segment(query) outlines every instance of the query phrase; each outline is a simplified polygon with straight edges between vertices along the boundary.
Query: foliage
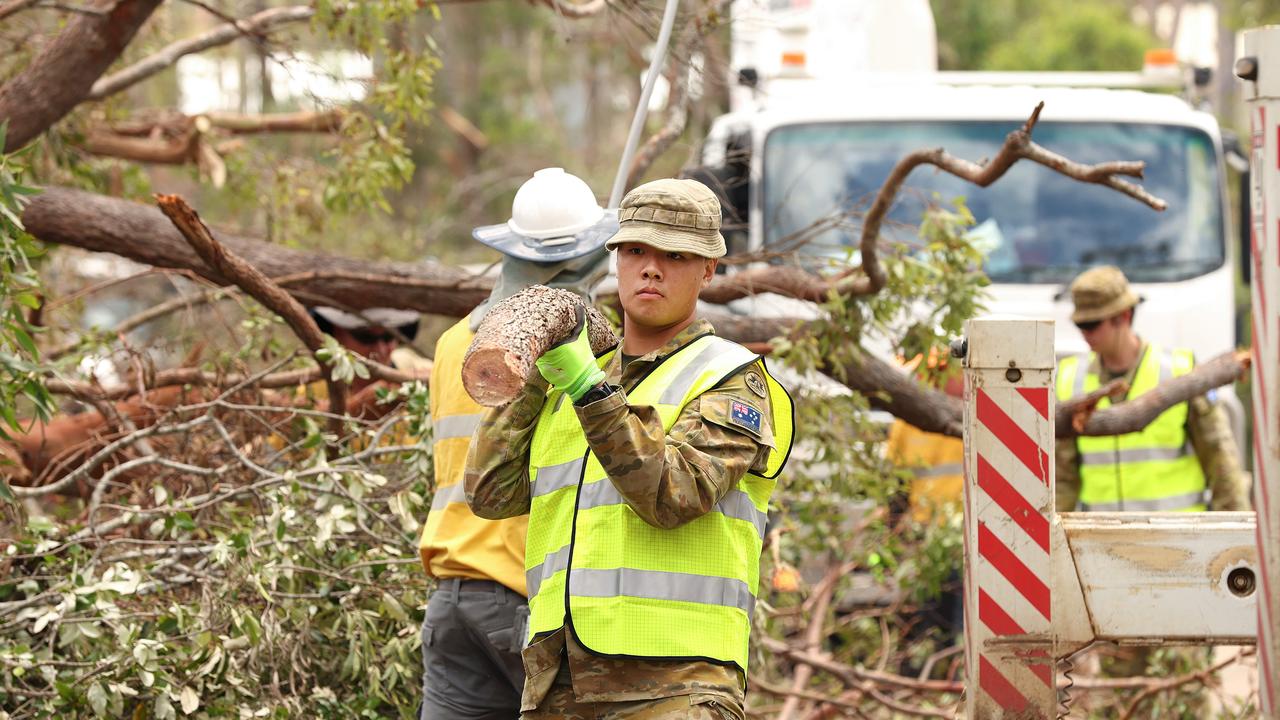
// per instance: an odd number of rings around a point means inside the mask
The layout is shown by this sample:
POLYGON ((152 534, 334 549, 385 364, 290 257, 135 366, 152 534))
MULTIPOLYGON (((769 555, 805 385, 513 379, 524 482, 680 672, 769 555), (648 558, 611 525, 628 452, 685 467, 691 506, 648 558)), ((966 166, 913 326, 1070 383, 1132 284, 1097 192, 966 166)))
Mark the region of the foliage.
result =
POLYGON ((1045 11, 991 50, 988 62, 989 70, 1078 70, 1082 71, 1137 70, 1142 67, 1144 52, 1157 44, 1147 31, 1132 22, 1124 6, 1102 0, 1090 0, 1068 4, 1053 4, 1045 7, 1045 11))
MULTIPOLYGON (((171 434, 182 442, 133 463, 143 474, 109 471, 100 481, 104 497, 73 521, 36 516, 7 545, 0 595, 6 621, 0 627, 0 661, 7 669, 0 696, 1 717, 269 718, 413 718, 420 690, 419 610, 428 590, 415 553, 417 530, 430 502, 428 438, 408 435, 403 414, 377 424, 351 424, 347 453, 331 461, 323 453, 321 413, 300 410, 285 418, 244 398, 227 396, 183 408, 151 440, 171 434), (274 424, 279 431, 262 437, 262 424, 274 424)), ((419 413, 426 407, 426 389, 418 383, 391 392, 419 413)))
POLYGON ((1141 68, 1145 49, 1157 46, 1157 41, 1130 17, 1130 4, 1108 0, 1085 0, 1068 4, 1035 2, 1031 0, 932 0, 938 30, 939 64, 943 69, 976 70, 1078 71, 1099 70, 1137 70, 1141 68))
MULTIPOLYGON (((24 197, 36 194, 37 190, 22 184, 21 152, 7 155, 0 153, 0 440, 8 437, 8 430, 22 429, 17 414, 21 399, 29 403, 30 410, 38 419, 48 419, 53 412, 53 401, 43 383, 38 350, 34 338, 36 331, 25 313, 41 307, 40 280, 31 261, 42 252, 36 241, 24 232, 20 217, 24 197)), ((0 504, 13 498, 4 478, 0 476, 0 504)), ((0 123, 0 147, 4 146, 6 123, 0 123)), ((0 463, 9 462, 7 458, 0 457, 0 463)))

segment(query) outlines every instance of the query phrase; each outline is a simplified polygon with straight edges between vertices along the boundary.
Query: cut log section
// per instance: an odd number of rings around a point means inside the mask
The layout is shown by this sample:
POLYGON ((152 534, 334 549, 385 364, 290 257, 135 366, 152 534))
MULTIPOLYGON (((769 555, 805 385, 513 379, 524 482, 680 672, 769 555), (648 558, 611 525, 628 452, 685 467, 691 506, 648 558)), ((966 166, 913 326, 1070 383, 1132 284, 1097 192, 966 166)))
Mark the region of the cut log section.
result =
POLYGON ((598 355, 617 345, 619 339, 604 316, 574 292, 534 285, 500 302, 490 309, 481 323, 463 361, 462 378, 465 389, 476 402, 486 407, 497 407, 512 401, 536 371, 535 361, 551 346, 568 336, 576 325, 577 307, 585 305, 589 339, 593 352, 598 355))

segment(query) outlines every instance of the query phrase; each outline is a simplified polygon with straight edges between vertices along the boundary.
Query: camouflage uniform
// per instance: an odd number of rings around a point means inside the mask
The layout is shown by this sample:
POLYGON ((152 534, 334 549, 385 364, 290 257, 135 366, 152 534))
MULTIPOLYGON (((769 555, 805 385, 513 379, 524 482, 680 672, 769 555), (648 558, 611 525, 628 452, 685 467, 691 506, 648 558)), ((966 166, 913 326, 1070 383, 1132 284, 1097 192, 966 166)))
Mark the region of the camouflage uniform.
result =
MULTIPOLYGON (((1188 401, 1187 432, 1201 466, 1211 495, 1209 509, 1215 511, 1242 511, 1251 509, 1249 496, 1251 480, 1241 467, 1236 444, 1224 409, 1206 396, 1197 396, 1188 401)), ((1081 486, 1079 467, 1080 457, 1076 443, 1072 438, 1058 442, 1056 446, 1056 507, 1059 512, 1076 510, 1081 486)), ((1090 373, 1097 373, 1102 386, 1121 376, 1131 385, 1137 370, 1137 365, 1121 375, 1107 371, 1096 356, 1086 371, 1090 373)), ((1138 357, 1146 355, 1149 345, 1144 344, 1138 357)))
MULTIPOLYGON (((669 432, 665 432, 653 407, 627 405, 624 391, 634 388, 660 361, 700 336, 714 331, 708 321, 696 320, 661 348, 643 356, 627 359, 617 352, 605 369, 607 383, 623 389, 577 409, 587 440, 620 494, 640 517, 655 527, 676 527, 709 512, 749 470, 764 472, 772 441, 773 421, 765 383, 756 365, 750 365, 686 405, 669 432), (737 400, 761 411, 761 431, 758 435, 729 421, 730 405, 737 400)), ((682 717, 743 718, 745 681, 739 668, 700 661, 658 661, 600 657, 581 646, 571 632, 563 628, 537 636, 523 654, 527 677, 522 704, 523 717, 616 718, 682 717)), ((529 447, 547 386, 539 376, 511 404, 488 412, 473 440, 465 478, 467 497, 477 515, 496 519, 530 512, 529 447)))

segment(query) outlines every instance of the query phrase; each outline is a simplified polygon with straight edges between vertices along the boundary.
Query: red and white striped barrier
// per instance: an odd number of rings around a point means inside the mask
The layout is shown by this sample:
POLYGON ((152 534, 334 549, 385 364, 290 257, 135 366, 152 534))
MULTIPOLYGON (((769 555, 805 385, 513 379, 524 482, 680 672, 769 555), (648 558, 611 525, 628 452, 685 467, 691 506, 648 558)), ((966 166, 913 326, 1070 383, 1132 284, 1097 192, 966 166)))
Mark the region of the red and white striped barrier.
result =
POLYGON ((1254 502, 1257 513, 1257 543, 1260 572, 1258 607, 1259 694, 1263 715, 1274 720, 1280 720, 1280 393, 1280 250, 1280 26, 1248 31, 1244 35, 1244 63, 1245 95, 1249 105, 1252 144, 1251 163, 1252 257, 1241 261, 1252 262, 1252 341, 1254 354, 1252 373, 1254 470, 1254 502), (1251 58, 1253 66, 1250 74, 1247 63, 1251 58))
POLYGON ((966 662, 969 685, 966 714, 971 718, 1051 718, 1055 716, 1054 659, 1051 653, 1053 612, 1050 565, 1054 442, 1052 382, 1054 361, 1052 321, 984 318, 968 322, 965 370, 966 443, 965 450, 965 590, 966 662))

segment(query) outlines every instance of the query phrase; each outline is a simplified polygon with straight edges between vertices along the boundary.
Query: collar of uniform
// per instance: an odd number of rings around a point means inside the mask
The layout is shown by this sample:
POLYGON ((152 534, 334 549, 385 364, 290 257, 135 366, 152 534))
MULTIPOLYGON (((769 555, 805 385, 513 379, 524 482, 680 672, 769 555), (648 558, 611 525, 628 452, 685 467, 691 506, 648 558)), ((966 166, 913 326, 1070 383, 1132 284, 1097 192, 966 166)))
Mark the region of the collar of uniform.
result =
POLYGON ((1123 378, 1131 386, 1138 369, 1146 358, 1151 346, 1148 342, 1142 341, 1137 360, 1132 367, 1123 373, 1118 374, 1110 373, 1103 365, 1100 357, 1095 352, 1087 372, 1098 375, 1100 386, 1119 378, 1123 378))
POLYGON ((612 357, 606 370, 607 380, 615 384, 621 384, 624 388, 631 387, 631 381, 648 373, 650 368, 676 352, 697 338, 705 335, 714 334, 714 328, 710 321, 698 318, 661 347, 630 361, 624 371, 621 366, 622 355, 620 342, 618 351, 612 357))

